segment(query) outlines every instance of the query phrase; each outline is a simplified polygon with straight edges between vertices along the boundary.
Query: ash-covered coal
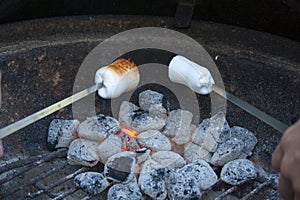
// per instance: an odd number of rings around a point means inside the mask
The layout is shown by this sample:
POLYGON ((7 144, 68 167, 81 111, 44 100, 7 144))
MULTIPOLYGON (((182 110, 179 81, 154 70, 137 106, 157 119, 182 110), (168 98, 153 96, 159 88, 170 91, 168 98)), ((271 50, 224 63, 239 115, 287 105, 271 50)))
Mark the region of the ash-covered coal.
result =
POLYGON ((137 169, 135 155, 133 152, 124 151, 126 152, 121 152, 114 155, 110 157, 109 158, 104 167, 104 175, 109 179, 118 182, 123 182, 125 183, 130 181, 134 178, 136 171, 136 167, 137 169))
POLYGON ((48 144, 48 147, 53 150, 58 148, 69 147, 70 143, 77 137, 77 129, 79 125, 79 121, 77 120, 54 119, 50 124, 48 130, 48 136, 47 140, 48 144))
POLYGON ((231 128, 230 127, 223 113, 219 113, 210 118, 204 119, 199 125, 195 131, 192 135, 192 139, 190 144, 185 146, 185 158, 190 161, 193 161, 199 159, 203 159, 215 166, 222 166, 228 162, 240 158, 246 158, 252 155, 252 151, 257 143, 257 139, 253 133, 248 130, 244 128, 235 126, 231 128))
POLYGON ((182 167, 186 164, 186 162, 182 156, 177 153, 176 153, 172 151, 160 151, 158 152, 154 152, 156 153, 152 154, 151 158, 157 162, 164 167, 168 168, 169 169, 177 168, 182 167))
POLYGON ((148 160, 149 159, 150 159, 151 150, 146 148, 142 148, 138 150, 136 150, 136 154, 137 164, 141 164, 148 160))
POLYGON ((245 158, 252 155, 252 152, 257 143, 257 139, 254 134, 250 131, 244 128, 236 126, 234 126, 230 129, 231 135, 231 137, 233 137, 241 140, 244 145, 243 146, 243 151, 242 149, 245 158))
POLYGON ((99 159, 97 152, 98 142, 84 139, 76 139, 74 140, 73 140, 69 147, 67 154, 68 163, 71 165, 77 165, 90 166, 90 167, 94 166, 98 163, 99 159))
POLYGON ((141 92, 139 95, 139 107, 144 110, 149 111, 150 107, 156 105, 162 106, 163 105, 163 101, 164 95, 155 91, 149 90, 148 90, 141 92))
POLYGON ((198 145, 191 142, 185 145, 184 154, 184 158, 189 162, 193 162, 198 160, 202 160, 202 159, 208 162, 210 162, 212 155, 212 153, 211 153, 205 149, 201 146, 198 145))
POLYGON ((197 161, 190 163, 186 165, 182 168, 177 171, 187 174, 188 174, 191 176, 195 176, 196 178, 199 182, 201 190, 206 190, 213 186, 216 182, 217 182, 218 178, 216 174, 212 168, 206 161, 202 160, 197 160, 197 161))
POLYGON ((126 126, 131 128, 137 131, 141 132, 152 129, 153 130, 158 130, 162 129, 165 125, 164 114, 158 114, 164 111, 161 111, 161 107, 159 107, 157 111, 153 110, 156 107, 151 107, 151 114, 150 112, 145 110, 141 110, 140 108, 133 104, 125 101, 121 104, 119 112, 119 118, 121 123, 122 123, 126 126))
POLYGON ((213 186, 217 182, 218 178, 214 171, 206 161, 202 160, 198 160, 197 162, 190 163, 186 165, 181 168, 173 169, 168 171, 165 176, 165 183, 167 188, 169 199, 200 199, 202 195, 202 191, 206 190, 213 186))
POLYGON ((140 145, 144 147, 146 147, 156 152, 158 151, 171 150, 171 143, 169 139, 159 131, 155 130, 148 130, 146 131, 141 133, 137 136, 137 140, 140 145))
POLYGON ((133 117, 132 123, 131 123, 130 127, 139 132, 146 131, 151 129, 155 130, 159 130, 163 128, 165 125, 165 120, 162 118, 154 116, 151 116, 149 112, 147 111, 136 111, 132 117, 133 117))
POLYGON ((192 199, 200 199, 202 195, 202 194, 199 181, 195 176, 191 176, 191 174, 182 173, 182 171, 173 169, 175 170, 170 171, 166 177, 165 180, 169 199, 181 199, 185 200, 192 199))
POLYGON ((149 172, 142 172, 140 173, 138 182, 142 192, 147 195, 153 199, 162 200, 166 198, 167 196, 167 191, 165 183, 165 174, 167 173, 167 169, 165 168, 158 168, 160 169, 152 170, 149 172))
POLYGON ((130 127, 133 120, 133 116, 135 115, 135 111, 138 111, 139 109, 139 107, 132 103, 127 101, 123 101, 120 106, 119 113, 119 122, 124 125, 128 127, 130 127))
POLYGON ((236 160, 231 161, 227 163, 226 163, 222 169, 220 177, 225 182, 232 185, 238 185, 243 183, 249 180, 256 178, 257 174, 257 171, 254 165, 250 160, 246 159, 238 159, 236 160))
MULTIPOLYGON (((73 128, 58 128, 67 123, 63 121, 54 121, 51 125, 51 135, 56 137, 55 141, 59 141, 59 137, 65 138, 64 134, 68 136, 70 144, 67 157, 69 164, 74 165, 95 166, 100 160, 104 165, 104 170, 101 175, 103 181, 108 180, 113 184, 108 193, 108 199, 143 199, 143 194, 153 199, 200 199, 203 193, 215 185, 219 178, 229 185, 237 185, 255 178, 256 174, 255 167, 251 161, 244 159, 251 156, 257 141, 255 135, 250 131, 244 128, 235 126, 230 128, 224 113, 219 113, 204 120, 198 125, 192 124, 192 112, 183 109, 167 110, 164 106, 164 98, 162 94, 149 90, 140 94, 139 106, 126 101, 121 103, 118 120, 112 117, 100 114, 94 117, 89 118, 79 124, 75 119, 73 128)), ((76 182, 78 187, 90 194, 95 194, 86 188, 95 188, 96 192, 101 190, 99 185, 95 184, 94 179, 90 179, 80 184, 78 176, 76 182)))
POLYGON ((91 195, 94 195, 99 194, 104 191, 104 190, 110 186, 110 184, 106 178, 100 173, 96 172, 85 172, 75 176, 74 181, 77 187, 79 187, 84 191, 91 195))
POLYGON ((122 152, 122 142, 121 138, 115 135, 110 135, 97 147, 97 151, 99 158, 102 163, 106 163, 109 157, 110 157, 118 153, 122 152))
POLYGON ((219 144, 217 151, 214 153, 210 162, 214 165, 217 166, 222 166, 228 162, 239 158, 247 158, 247 157, 252 155, 252 152, 254 148, 257 143, 257 139, 254 135, 253 133, 246 129, 241 127, 239 127, 235 126, 230 129, 230 132, 223 133, 226 134, 230 135, 230 137, 226 136, 223 137, 223 143, 219 144), (224 138, 230 138, 226 140, 224 138))
POLYGON ((213 155, 210 161, 210 163, 216 166, 222 166, 228 162, 237 159, 241 155, 244 145, 241 140, 240 140, 236 138, 232 138, 220 144, 217 150, 213 155))
POLYGON ((179 109, 170 112, 166 121, 166 125, 163 132, 166 135, 172 138, 172 142, 173 141, 178 144, 184 144, 188 142, 190 142, 189 141, 191 137, 191 126, 192 118, 193 116, 191 112, 184 110, 179 109))
POLYGON ((103 114, 99 114, 94 117, 92 117, 88 118, 79 125, 78 132, 80 137, 91 140, 102 140, 106 138, 110 135, 114 134, 118 131, 120 130, 120 126, 119 122, 115 119, 111 117, 102 115, 103 114))
POLYGON ((218 113, 210 118, 204 119, 199 125, 195 131, 192 137, 192 142, 201 146, 208 151, 213 153, 216 151, 218 144, 223 142, 230 138, 230 128, 224 113, 218 113))
POLYGON ((109 190, 108 192, 107 199, 110 200, 143 200, 143 196, 141 192, 140 191, 139 187, 136 182, 137 181, 133 181, 126 184, 122 183, 113 185, 109 190))
POLYGON ((141 174, 150 173, 155 170, 157 169, 164 168, 160 163, 154 160, 151 157, 143 163, 142 169, 140 173, 141 174))

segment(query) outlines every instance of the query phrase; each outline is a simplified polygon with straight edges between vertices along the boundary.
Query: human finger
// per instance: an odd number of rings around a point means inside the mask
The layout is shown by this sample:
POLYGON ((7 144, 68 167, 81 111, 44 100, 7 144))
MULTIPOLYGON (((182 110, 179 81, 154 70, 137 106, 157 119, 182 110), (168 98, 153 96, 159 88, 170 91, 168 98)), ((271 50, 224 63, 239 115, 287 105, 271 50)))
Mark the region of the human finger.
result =
POLYGON ((3 144, 1 139, 0 141, 0 157, 4 156, 3 155, 3 144))
POLYGON ((272 155, 272 166, 275 170, 279 171, 280 169, 280 167, 283 155, 282 149, 280 145, 281 144, 279 144, 274 151, 272 155))
POLYGON ((294 198, 293 200, 300 200, 300 194, 296 194, 295 193, 294 198))
POLYGON ((294 200, 300 200, 300 193, 294 193, 294 200))
POLYGON ((279 180, 278 193, 279 191, 280 196, 284 199, 289 200, 293 200, 294 198, 294 194, 292 189, 292 185, 290 181, 282 176, 283 175, 280 175, 279 180))

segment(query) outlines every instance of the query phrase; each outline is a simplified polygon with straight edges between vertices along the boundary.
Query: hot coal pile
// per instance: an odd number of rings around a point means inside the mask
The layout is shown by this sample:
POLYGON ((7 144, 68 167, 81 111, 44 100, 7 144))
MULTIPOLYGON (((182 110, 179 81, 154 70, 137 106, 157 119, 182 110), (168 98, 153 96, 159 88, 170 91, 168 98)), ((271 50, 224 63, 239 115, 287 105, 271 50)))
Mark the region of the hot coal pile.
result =
POLYGON ((247 159, 251 156, 257 140, 253 133, 245 128, 236 126, 230 127, 223 113, 219 113, 209 118, 205 119, 199 124, 192 124, 193 115, 190 111, 179 109, 171 111, 164 107, 164 96, 158 92, 147 90, 140 93, 138 105, 125 101, 120 105, 118 120, 112 117, 99 114, 80 123, 76 120, 55 119, 50 124, 48 136, 48 144, 52 149, 63 148, 68 148, 67 158, 70 165, 80 165, 92 167, 100 163, 104 163, 104 171, 94 172, 84 172, 74 177, 75 185, 90 195, 96 195, 108 189, 107 199, 141 199, 145 197, 153 199, 200 199, 206 191, 219 182, 223 182, 232 186, 239 185, 256 178, 258 172, 253 163, 247 159))

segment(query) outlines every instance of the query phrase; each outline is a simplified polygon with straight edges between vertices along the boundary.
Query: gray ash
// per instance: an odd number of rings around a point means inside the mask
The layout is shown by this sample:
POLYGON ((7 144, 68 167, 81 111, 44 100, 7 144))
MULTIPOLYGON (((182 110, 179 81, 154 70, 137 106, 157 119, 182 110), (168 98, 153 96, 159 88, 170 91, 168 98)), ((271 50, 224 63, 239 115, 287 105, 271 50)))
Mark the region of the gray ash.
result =
MULTIPOLYGON (((137 104, 135 105, 140 105, 139 102, 139 97, 142 92, 151 91, 153 91, 150 93, 154 94, 158 93, 161 94, 157 96, 160 96, 162 95, 162 98, 158 98, 159 102, 158 100, 156 103, 158 102, 169 112, 173 110, 180 109, 180 104, 175 94, 168 88, 162 85, 154 83, 149 83, 137 88, 131 97, 130 102, 137 104)), ((152 105, 155 103, 151 103, 152 105)))
POLYGON ((162 102, 164 95, 155 91, 149 90, 148 90, 141 92, 139 95, 139 105, 141 109, 145 110, 149 110, 149 108, 153 105, 162 105, 162 102))
POLYGON ((130 152, 120 152, 110 157, 106 163, 104 167, 104 176, 111 180, 118 182, 124 182, 124 183, 129 181, 135 176, 136 164, 136 160, 134 156, 134 153, 130 152))
POLYGON ((257 171, 254 165, 250 160, 246 159, 236 159, 238 160, 231 161, 224 165, 221 172, 221 179, 225 182, 232 185, 239 185, 249 180, 255 179, 257 175, 257 171))
POLYGON ((118 121, 115 119, 111 117, 102 115, 103 114, 98 114, 97 116, 91 117, 88 118, 79 125, 78 132, 79 136, 80 136, 87 139, 94 140, 101 140, 107 138, 109 135, 114 134, 120 129, 120 125, 118 121))
POLYGON ((144 110, 140 109, 133 111, 133 114, 131 116, 132 120, 135 120, 137 118, 143 118, 143 115, 149 115, 149 111, 144 110))
POLYGON ((84 191, 91 195, 94 195, 99 194, 105 190, 110 184, 107 180, 101 173, 95 172, 85 172, 75 176, 74 180, 77 187, 79 187, 84 191))
POLYGON ((167 196, 167 191, 164 179, 165 179, 165 174, 169 171, 165 168, 160 168, 158 169, 153 171, 149 173, 148 172, 144 173, 141 173, 139 177, 139 184, 142 191, 144 193, 153 199, 162 200, 166 198, 167 196))
POLYGON ((109 189, 107 199, 110 200, 143 200, 143 198, 142 194, 137 186, 133 184, 115 184, 109 189))
POLYGON ((58 148, 67 147, 69 146, 73 139, 74 140, 77 136, 77 129, 79 124, 79 120, 70 120, 58 119, 54 119, 50 124, 49 126, 48 133, 47 143, 49 150, 54 150, 58 148))

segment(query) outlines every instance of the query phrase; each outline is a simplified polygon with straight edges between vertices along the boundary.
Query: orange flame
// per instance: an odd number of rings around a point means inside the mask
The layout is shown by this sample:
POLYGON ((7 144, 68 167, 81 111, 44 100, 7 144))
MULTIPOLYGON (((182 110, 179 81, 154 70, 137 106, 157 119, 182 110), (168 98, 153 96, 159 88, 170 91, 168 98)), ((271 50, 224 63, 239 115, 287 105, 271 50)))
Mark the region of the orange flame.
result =
POLYGON ((139 132, 127 127, 123 127, 120 129, 130 137, 133 138, 137 137, 140 133, 141 132, 139 132))

